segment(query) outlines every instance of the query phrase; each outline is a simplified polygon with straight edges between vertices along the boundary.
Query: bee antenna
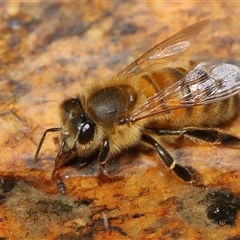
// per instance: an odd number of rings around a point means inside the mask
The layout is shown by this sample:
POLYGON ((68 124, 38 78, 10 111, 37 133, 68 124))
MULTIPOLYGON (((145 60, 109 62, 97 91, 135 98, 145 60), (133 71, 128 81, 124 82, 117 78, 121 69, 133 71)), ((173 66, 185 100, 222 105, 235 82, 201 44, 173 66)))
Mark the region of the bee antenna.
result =
POLYGON ((39 153, 40 153, 41 148, 47 134, 47 133, 52 132, 60 131, 62 129, 60 128, 48 128, 50 129, 46 129, 42 136, 42 137, 38 145, 34 158, 35 162, 37 162, 39 153))

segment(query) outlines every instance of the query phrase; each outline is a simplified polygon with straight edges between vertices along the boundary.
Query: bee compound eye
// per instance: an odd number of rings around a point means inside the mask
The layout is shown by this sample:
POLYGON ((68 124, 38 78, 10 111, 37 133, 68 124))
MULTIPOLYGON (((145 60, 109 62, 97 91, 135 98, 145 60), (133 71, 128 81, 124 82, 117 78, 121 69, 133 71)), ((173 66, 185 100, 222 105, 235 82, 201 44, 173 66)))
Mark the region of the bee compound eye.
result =
POLYGON ((78 139, 78 142, 81 144, 86 144, 88 143, 93 139, 95 131, 95 124, 91 122, 86 122, 82 124, 78 139))

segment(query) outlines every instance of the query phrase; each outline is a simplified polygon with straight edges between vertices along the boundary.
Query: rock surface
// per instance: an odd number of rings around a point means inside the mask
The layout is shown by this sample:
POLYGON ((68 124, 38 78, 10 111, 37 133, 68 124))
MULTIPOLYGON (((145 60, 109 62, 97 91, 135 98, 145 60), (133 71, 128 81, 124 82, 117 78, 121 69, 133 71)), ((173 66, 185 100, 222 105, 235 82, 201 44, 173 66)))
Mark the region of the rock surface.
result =
MULTIPOLYGON (((239 4, 222 2, 185 2, 181 3, 159 2, 115 2, 63 3, 59 2, 50 3, 28 3, 6 2, 0 4, 0 47, 0 129, 0 145, 1 149, 0 170, 0 239, 54 239, 58 240, 69 239, 234 239, 240 239, 239 195, 240 191, 239 150, 191 144, 185 144, 171 148, 171 152, 178 163, 192 168, 201 177, 201 182, 207 185, 206 189, 196 188, 183 182, 164 166, 154 151, 142 151, 135 149, 126 152, 109 162, 109 173, 112 178, 112 182, 103 182, 98 178, 99 166, 95 160, 86 167, 80 167, 77 163, 63 168, 59 171, 67 188, 65 195, 61 195, 55 185, 50 179, 54 158, 58 150, 53 140, 58 134, 49 134, 44 143, 39 162, 34 162, 35 151, 44 129, 59 126, 58 107, 62 100, 83 91, 86 85, 113 76, 143 53, 169 36, 191 24, 210 17, 213 21, 195 40, 191 49, 179 62, 184 66, 192 62, 214 59, 239 65, 240 59, 240 37, 239 4), (209 211, 219 211, 222 217, 221 222, 209 218, 209 211), (228 215, 224 209, 237 209, 228 215), (220 192, 223 196, 214 200, 214 196, 220 192)), ((239 118, 224 127, 224 131, 238 134, 240 130, 239 118)))

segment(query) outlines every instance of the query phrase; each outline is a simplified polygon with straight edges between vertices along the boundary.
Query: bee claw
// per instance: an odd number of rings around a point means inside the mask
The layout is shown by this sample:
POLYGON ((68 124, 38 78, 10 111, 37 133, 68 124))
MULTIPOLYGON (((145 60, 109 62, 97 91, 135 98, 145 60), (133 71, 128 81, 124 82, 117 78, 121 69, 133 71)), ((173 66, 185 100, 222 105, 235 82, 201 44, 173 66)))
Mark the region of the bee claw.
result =
POLYGON ((64 195, 66 192, 66 186, 61 179, 57 179, 56 181, 57 187, 62 195, 64 195))

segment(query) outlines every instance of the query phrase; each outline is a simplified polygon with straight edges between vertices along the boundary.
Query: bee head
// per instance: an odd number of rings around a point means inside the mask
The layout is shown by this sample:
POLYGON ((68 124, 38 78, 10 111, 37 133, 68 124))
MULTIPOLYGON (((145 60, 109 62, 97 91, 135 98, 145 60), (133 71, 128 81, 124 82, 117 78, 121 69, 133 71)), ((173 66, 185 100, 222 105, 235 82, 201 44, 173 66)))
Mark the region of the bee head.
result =
POLYGON ((63 135, 68 137, 68 143, 71 143, 69 147, 71 148, 75 147, 76 143, 78 142, 78 143, 83 145, 87 144, 93 140, 95 133, 96 124, 90 119, 83 109, 80 101, 79 98, 70 98, 72 99, 65 100, 61 105, 60 110, 61 108, 62 129, 62 133, 63 135))

